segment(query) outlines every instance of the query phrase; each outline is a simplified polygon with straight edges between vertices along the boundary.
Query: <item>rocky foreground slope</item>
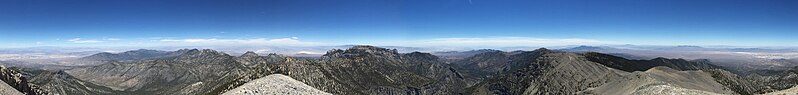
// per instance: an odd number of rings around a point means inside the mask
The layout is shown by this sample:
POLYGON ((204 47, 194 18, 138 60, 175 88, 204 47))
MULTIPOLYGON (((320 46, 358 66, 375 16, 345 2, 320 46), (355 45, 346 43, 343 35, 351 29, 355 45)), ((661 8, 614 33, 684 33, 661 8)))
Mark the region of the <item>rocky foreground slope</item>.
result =
POLYGON ((792 88, 779 91, 771 92, 763 94, 761 95, 798 95, 798 86, 794 86, 796 87, 792 87, 792 88))
POLYGON ((308 86, 330 94, 357 95, 402 95, 471 94, 475 95, 494 94, 504 95, 577 94, 621 94, 683 93, 696 94, 760 94, 786 89, 796 84, 796 70, 782 71, 772 74, 753 76, 738 76, 712 64, 707 60, 690 60, 657 58, 650 60, 630 60, 610 55, 597 53, 575 53, 550 50, 543 48, 532 51, 519 51, 507 52, 492 50, 484 50, 469 57, 459 57, 455 59, 443 59, 431 54, 418 52, 400 53, 395 50, 371 46, 354 46, 347 49, 332 49, 318 59, 302 59, 274 54, 258 55, 251 51, 237 57, 213 50, 186 49, 170 52, 139 50, 117 54, 103 53, 85 59, 102 59, 105 64, 62 71, 19 70, 31 78, 30 82, 20 82, 23 75, 7 74, 13 78, 2 77, 6 83, 21 92, 38 92, 66 95, 94 95, 99 94, 132 95, 150 94, 163 95, 215 95, 229 92, 243 86, 247 87, 270 75, 279 74, 289 77, 308 86), (38 89, 38 85, 42 90, 25 90, 29 88, 38 89), (5 80, 13 80, 12 84, 5 80))
POLYGON ((249 82, 236 88, 226 92, 221 95, 279 95, 277 94, 286 95, 332 95, 332 94, 321 91, 299 81, 293 79, 293 78, 280 74, 272 74, 274 75, 269 75, 249 82))
POLYGON ((702 71, 679 71, 667 67, 661 66, 652 68, 644 72, 639 71, 627 74, 626 73, 622 79, 614 80, 604 85, 590 89, 584 92, 588 93, 604 95, 636 95, 645 94, 649 95, 656 94, 663 94, 668 93, 679 94, 675 92, 689 93, 694 95, 699 94, 735 94, 730 89, 726 89, 723 85, 715 81, 710 74, 702 71))
MULTIPOLYGON (((0 66, 0 79, 5 83, 2 83, 11 87, 17 91, 23 94, 32 95, 41 95, 48 94, 47 92, 43 91, 42 91, 35 85, 29 84, 27 78, 23 77, 23 75, 16 71, 8 68, 4 66, 0 66)), ((3 90, 10 90, 8 89, 4 87, 3 90)), ((13 91, 9 91, 12 92, 13 94, 13 91)))
POLYGON ((26 95, 18 91, 13 87, 12 87, 9 85, 3 82, 4 83, 0 83, 0 93, 3 93, 5 95, 5 94, 10 95, 26 95))

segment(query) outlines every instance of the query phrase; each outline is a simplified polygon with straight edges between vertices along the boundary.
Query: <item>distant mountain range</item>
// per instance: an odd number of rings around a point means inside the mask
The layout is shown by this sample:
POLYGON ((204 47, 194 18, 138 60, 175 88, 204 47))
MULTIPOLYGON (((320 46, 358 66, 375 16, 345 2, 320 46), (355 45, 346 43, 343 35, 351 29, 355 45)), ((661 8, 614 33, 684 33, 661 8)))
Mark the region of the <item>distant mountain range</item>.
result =
MULTIPOLYGON (((2 67, 2 80, 15 90, 8 90, 6 86, 3 91, 15 91, 30 95, 43 95, 50 94, 73 95, 210 95, 240 93, 251 91, 267 91, 265 93, 275 93, 280 91, 268 90, 292 88, 298 94, 303 93, 357 95, 385 95, 408 94, 418 95, 459 94, 484 95, 489 94, 512 95, 569 94, 628 95, 671 93, 676 94, 760 94, 788 89, 798 84, 798 67, 781 70, 758 71, 751 74, 737 74, 731 73, 738 69, 715 64, 713 60, 656 58, 650 59, 631 59, 615 56, 622 53, 609 54, 594 51, 619 51, 628 49, 583 46, 569 49, 553 50, 542 48, 526 51, 479 50, 424 53, 420 52, 403 52, 399 50, 372 46, 353 45, 345 49, 332 49, 316 58, 300 58, 277 54, 269 54, 261 55, 253 51, 241 53, 238 57, 223 52, 209 49, 182 49, 175 51, 146 50, 142 49, 117 53, 99 53, 80 58, 79 60, 103 62, 99 65, 57 70, 45 70, 34 68, 10 68, 2 67), (285 84, 273 84, 268 82, 283 81, 285 84)), ((700 47, 685 46, 677 48, 695 49, 700 47)))
POLYGON ((628 59, 645 60, 663 57, 666 58, 674 58, 690 60, 703 59, 711 60, 715 65, 727 67, 727 69, 739 74, 746 74, 753 70, 787 70, 794 66, 798 66, 798 53, 796 53, 796 49, 776 49, 754 48, 708 48, 697 46, 654 47, 632 46, 618 46, 614 47, 610 46, 576 46, 576 47, 560 49, 559 50, 571 52, 598 52, 611 55, 618 56, 628 59))

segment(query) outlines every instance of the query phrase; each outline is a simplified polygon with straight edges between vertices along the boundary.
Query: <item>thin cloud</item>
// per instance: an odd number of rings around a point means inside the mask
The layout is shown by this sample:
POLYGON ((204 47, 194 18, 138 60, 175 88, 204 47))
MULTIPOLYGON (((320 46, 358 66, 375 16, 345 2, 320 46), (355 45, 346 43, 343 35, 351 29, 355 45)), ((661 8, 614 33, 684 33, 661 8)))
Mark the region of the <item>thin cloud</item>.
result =
POLYGON ((391 43, 385 43, 388 45, 413 46, 425 46, 448 47, 500 47, 523 46, 550 46, 573 45, 589 45, 610 44, 614 44, 615 42, 587 39, 572 38, 562 39, 533 38, 525 37, 490 37, 486 38, 442 38, 412 41, 391 43))
POLYGON ((73 43, 100 43, 105 41, 91 40, 83 40, 80 38, 72 38, 74 39, 66 40, 73 43))
POLYGON ((171 44, 194 45, 255 45, 278 46, 312 46, 321 45, 320 43, 314 42, 309 42, 301 41, 297 38, 296 37, 292 37, 290 38, 286 38, 268 39, 264 38, 250 39, 199 39, 163 39, 158 41, 163 42, 171 44))

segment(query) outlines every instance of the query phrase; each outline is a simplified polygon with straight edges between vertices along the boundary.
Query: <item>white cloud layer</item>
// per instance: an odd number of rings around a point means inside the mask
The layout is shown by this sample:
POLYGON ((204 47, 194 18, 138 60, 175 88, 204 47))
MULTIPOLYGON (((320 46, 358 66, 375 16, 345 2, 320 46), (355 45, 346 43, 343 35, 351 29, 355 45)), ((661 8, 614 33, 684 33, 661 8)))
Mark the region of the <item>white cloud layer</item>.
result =
POLYGON ((325 54, 323 53, 316 52, 306 51, 298 51, 297 54, 325 54))
POLYGON ((487 38, 442 38, 423 40, 410 41, 393 43, 386 43, 386 45, 412 46, 422 46, 451 47, 501 47, 524 46, 551 46, 574 45, 589 45, 612 44, 616 44, 615 42, 587 39, 579 39, 575 38, 563 39, 550 39, 540 38, 518 37, 489 37, 487 38))
POLYGON ((74 39, 66 40, 73 43, 98 43, 103 42, 105 41, 91 40, 83 40, 80 38, 72 38, 74 39))
POLYGON ((320 44, 321 43, 300 41, 299 39, 295 37, 290 37, 292 38, 286 38, 268 39, 264 38, 250 39, 199 39, 163 39, 158 41, 163 42, 170 44, 191 45, 253 45, 276 46, 311 46, 322 45, 320 44))

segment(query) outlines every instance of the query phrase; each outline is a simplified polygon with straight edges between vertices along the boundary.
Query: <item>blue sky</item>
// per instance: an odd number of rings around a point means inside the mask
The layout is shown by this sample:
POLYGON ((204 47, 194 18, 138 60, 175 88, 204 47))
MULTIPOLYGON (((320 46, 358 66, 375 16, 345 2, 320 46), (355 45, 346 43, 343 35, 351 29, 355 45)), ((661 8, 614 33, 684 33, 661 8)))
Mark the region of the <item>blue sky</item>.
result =
POLYGON ((303 46, 359 44, 413 46, 477 46, 482 45, 505 46, 586 45, 611 44, 667 45, 722 45, 745 46, 798 46, 798 1, 794 0, 208 0, 6 0, 1 0, 0 8, 0 47, 24 47, 47 46, 84 47, 123 46, 228 45, 270 45, 303 46))

